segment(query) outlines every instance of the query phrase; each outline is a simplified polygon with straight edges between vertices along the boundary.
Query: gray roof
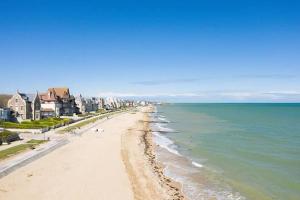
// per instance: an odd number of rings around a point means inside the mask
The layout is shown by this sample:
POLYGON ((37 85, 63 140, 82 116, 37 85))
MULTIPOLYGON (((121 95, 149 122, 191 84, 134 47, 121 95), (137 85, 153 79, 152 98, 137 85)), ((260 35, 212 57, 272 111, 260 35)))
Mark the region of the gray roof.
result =
POLYGON ((37 94, 31 94, 19 93, 22 98, 27 101, 31 102, 35 99, 36 95, 37 94))
POLYGON ((35 100, 36 94, 26 94, 27 98, 28 96, 28 101, 33 102, 34 98, 35 100))

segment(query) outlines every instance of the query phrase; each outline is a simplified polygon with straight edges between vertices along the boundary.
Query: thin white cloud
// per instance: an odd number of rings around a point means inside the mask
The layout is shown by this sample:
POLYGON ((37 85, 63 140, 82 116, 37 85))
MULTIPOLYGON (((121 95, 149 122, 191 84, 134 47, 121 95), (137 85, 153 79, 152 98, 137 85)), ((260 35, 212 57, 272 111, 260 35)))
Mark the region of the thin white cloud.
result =
POLYGON ((98 96, 111 97, 193 97, 202 96, 201 94, 191 93, 128 93, 110 92, 103 92, 98 94, 100 95, 98 96))
POLYGON ((199 78, 193 78, 189 79, 174 79, 158 80, 153 80, 155 81, 151 80, 141 81, 133 82, 130 84, 139 85, 149 86, 160 85, 170 84, 187 83, 192 83, 196 82, 200 80, 199 78))
POLYGON ((287 95, 300 95, 300 92, 296 91, 270 91, 272 92, 268 92, 268 94, 272 94, 287 95))
POLYGON ((247 91, 201 91, 199 92, 175 93, 129 93, 109 92, 105 92, 99 93, 99 96, 110 97, 139 98, 162 99, 190 99, 202 101, 208 100, 209 101, 261 101, 300 101, 300 91, 269 91, 265 92, 247 91))
POLYGON ((172 84, 179 84, 179 83, 183 84, 187 84, 194 83, 208 79, 213 80, 218 78, 229 79, 235 78, 236 79, 254 79, 252 80, 260 79, 264 79, 268 80, 273 79, 277 80, 278 79, 288 79, 286 80, 297 78, 299 77, 297 75, 289 74, 243 74, 241 75, 223 76, 219 77, 213 76, 203 76, 195 78, 182 78, 154 80, 146 80, 131 82, 130 84, 136 85, 151 86, 167 85, 172 84))

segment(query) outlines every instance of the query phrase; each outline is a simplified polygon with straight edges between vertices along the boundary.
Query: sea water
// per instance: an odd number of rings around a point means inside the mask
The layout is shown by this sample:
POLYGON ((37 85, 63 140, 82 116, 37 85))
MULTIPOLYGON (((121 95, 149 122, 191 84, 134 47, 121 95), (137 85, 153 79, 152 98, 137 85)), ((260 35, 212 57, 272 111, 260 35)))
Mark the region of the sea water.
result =
POLYGON ((158 146, 158 158, 165 166, 165 174, 182 184, 183 192, 192 200, 209 199, 252 199, 263 200, 274 199, 293 200, 300 199, 300 104, 256 104, 170 104, 157 106, 157 113, 152 116, 157 121, 162 122, 152 124, 154 139, 158 146))

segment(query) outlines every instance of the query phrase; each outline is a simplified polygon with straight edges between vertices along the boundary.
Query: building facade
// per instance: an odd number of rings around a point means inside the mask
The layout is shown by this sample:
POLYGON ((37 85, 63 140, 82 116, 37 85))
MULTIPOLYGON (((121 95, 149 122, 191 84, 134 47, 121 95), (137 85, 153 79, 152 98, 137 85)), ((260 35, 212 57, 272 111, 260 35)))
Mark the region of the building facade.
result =
POLYGON ((72 116, 75 112, 75 100, 74 96, 70 94, 69 88, 49 88, 46 93, 44 93, 40 94, 42 115, 44 117, 59 117, 64 115, 67 116, 72 116))
POLYGON ((0 108, 0 120, 7 121, 9 121, 11 118, 11 110, 8 108, 0 108))
POLYGON ((92 97, 91 100, 92 105, 91 108, 92 106, 92 111, 97 111, 98 109, 98 99, 94 97, 92 97))
POLYGON ((75 98, 76 108, 77 106, 78 113, 84 114, 90 112, 97 111, 98 109, 98 103, 97 98, 85 98, 80 94, 79 96, 75 98))
POLYGON ((16 94, 11 97, 8 102, 8 108, 13 112, 13 116, 19 121, 26 120, 37 120, 41 119, 41 104, 40 99, 38 93, 34 95, 17 92, 16 94))
POLYGON ((85 98, 83 98, 81 94, 75 98, 76 108, 77 106, 76 113, 78 113, 85 114, 86 112, 86 102, 85 98))
POLYGON ((98 98, 98 110, 103 109, 105 109, 105 102, 104 98, 98 98))

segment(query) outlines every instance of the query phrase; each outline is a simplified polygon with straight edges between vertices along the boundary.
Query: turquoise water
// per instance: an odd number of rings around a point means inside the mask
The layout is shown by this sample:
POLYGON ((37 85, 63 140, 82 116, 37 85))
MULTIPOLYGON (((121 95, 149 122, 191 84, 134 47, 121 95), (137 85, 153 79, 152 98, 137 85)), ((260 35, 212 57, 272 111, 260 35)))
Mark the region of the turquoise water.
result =
MULTIPOLYGON (((186 170, 190 173, 191 178, 181 180, 189 180, 197 188, 197 181, 202 183, 198 184, 198 188, 193 191, 194 200, 198 194, 199 199, 204 199, 212 197, 219 199, 282 199, 286 200, 291 199, 300 199, 300 104, 170 104, 157 107, 158 112, 157 117, 163 120, 168 120, 172 122, 166 125, 160 125, 178 131, 168 133, 160 134, 174 141, 174 144, 168 143, 169 147, 177 151, 182 155, 196 162, 197 170, 186 170), (231 191, 229 196, 227 192, 222 198, 222 191, 231 191), (200 195, 201 192, 206 192, 206 196, 200 195)), ((189 185, 189 181, 185 181, 185 185, 189 185)), ((184 170, 185 165, 180 171, 184 170)), ((185 176, 189 176, 186 172, 185 176)))

